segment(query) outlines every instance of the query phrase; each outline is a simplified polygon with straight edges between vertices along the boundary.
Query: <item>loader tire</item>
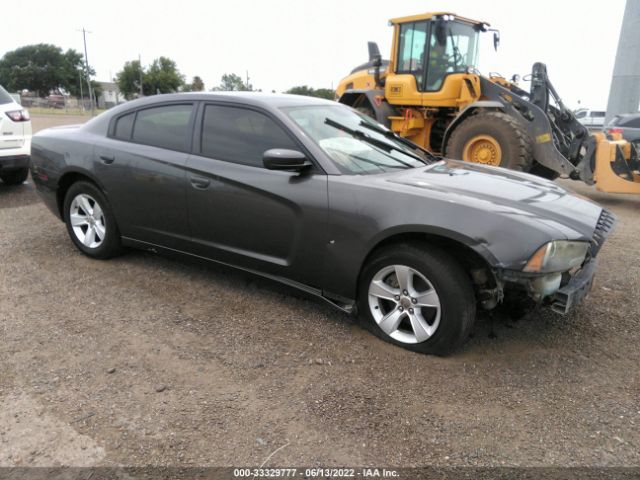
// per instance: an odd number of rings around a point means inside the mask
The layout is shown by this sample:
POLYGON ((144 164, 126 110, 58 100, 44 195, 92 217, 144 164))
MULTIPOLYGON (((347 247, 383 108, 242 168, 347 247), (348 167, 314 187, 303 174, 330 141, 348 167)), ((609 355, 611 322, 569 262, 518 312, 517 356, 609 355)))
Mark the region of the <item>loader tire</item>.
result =
POLYGON ((535 162, 529 172, 529 173, 549 180, 553 180, 559 177, 560 175, 559 173, 549 168, 544 166, 537 162, 535 162))
POLYGON ((533 141, 516 120, 504 113, 491 111, 476 114, 467 118, 455 128, 446 145, 445 155, 450 158, 488 165, 497 166, 527 172, 533 167, 533 141))

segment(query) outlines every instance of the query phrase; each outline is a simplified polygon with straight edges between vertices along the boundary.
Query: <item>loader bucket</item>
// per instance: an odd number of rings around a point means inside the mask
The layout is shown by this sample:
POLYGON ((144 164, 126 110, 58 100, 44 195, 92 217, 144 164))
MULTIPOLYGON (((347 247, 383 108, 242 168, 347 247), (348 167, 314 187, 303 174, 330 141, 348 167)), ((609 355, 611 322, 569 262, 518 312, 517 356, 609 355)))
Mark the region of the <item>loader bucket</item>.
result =
POLYGON ((632 144, 617 137, 608 140, 602 132, 595 135, 597 141, 595 155, 595 172, 594 176, 597 190, 610 193, 617 193, 640 194, 640 164, 636 147, 632 144))

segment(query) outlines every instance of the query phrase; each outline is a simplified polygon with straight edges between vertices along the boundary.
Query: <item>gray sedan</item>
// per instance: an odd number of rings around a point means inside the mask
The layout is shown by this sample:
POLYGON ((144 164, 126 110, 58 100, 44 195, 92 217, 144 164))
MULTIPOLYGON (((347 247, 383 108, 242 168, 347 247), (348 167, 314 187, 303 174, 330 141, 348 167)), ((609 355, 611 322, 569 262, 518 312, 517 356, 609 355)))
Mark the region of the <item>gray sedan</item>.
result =
POLYGON ((640 148, 640 113, 633 114, 622 114, 614 116, 607 126, 606 133, 618 133, 622 135, 622 138, 635 144, 636 148, 640 148))
POLYGON ((80 126, 48 129, 33 137, 31 174, 46 205, 64 222, 75 247, 92 258, 105 259, 120 253, 127 246, 226 264, 291 285, 321 297, 342 310, 361 313, 366 327, 385 340, 422 353, 447 354, 467 340, 478 309, 492 310, 505 301, 534 300, 563 314, 586 295, 591 285, 597 253, 614 222, 613 216, 597 205, 577 197, 552 182, 513 171, 437 158, 394 134, 357 111, 329 101, 286 95, 196 93, 153 96, 121 105, 80 126))

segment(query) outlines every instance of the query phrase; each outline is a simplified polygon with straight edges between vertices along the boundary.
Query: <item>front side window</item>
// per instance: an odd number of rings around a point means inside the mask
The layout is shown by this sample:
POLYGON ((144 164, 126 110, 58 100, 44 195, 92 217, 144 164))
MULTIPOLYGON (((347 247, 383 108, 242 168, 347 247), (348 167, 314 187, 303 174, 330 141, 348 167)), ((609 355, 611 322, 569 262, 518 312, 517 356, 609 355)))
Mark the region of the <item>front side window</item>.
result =
POLYGON ((429 43, 429 61, 427 67, 427 91, 436 91, 441 89, 445 76, 451 73, 466 73, 469 67, 477 67, 478 39, 479 33, 473 25, 457 22, 436 22, 432 25, 429 43))
POLYGON ((282 108, 285 112, 329 157, 342 173, 360 175, 396 171, 425 165, 407 145, 392 137, 384 127, 365 115, 343 106, 311 106, 282 108))
POLYGON ((265 151, 276 148, 298 150, 297 146, 291 138, 273 119, 262 113, 244 108, 214 105, 206 105, 204 113, 201 141, 201 154, 215 159, 259 167, 263 167, 263 155, 265 151))
MULTIPOLYGON (((187 150, 187 143, 188 127, 193 107, 193 104, 181 104, 179 105, 167 105, 156 107, 148 108, 138 111, 133 130, 132 140, 135 142, 167 149, 182 151, 187 150)), ((117 132, 118 124, 115 128, 117 132)))
POLYGON ((427 34, 427 22, 415 22, 400 25, 400 31, 397 73, 408 73, 415 76, 418 90, 421 90, 423 81, 424 69, 424 57, 427 34))

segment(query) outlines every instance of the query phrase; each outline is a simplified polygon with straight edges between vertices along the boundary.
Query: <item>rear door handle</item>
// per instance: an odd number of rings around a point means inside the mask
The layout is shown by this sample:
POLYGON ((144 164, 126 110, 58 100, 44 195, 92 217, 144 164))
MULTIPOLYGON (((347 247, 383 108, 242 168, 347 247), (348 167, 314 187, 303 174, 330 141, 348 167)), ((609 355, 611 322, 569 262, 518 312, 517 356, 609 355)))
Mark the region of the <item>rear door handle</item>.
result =
POLYGON ((206 178, 202 177, 191 177, 190 181, 193 187, 200 189, 205 189, 209 186, 210 182, 210 180, 206 178))
POLYGON ((100 160, 105 164, 111 164, 114 162, 115 158, 113 155, 100 155, 100 160))

